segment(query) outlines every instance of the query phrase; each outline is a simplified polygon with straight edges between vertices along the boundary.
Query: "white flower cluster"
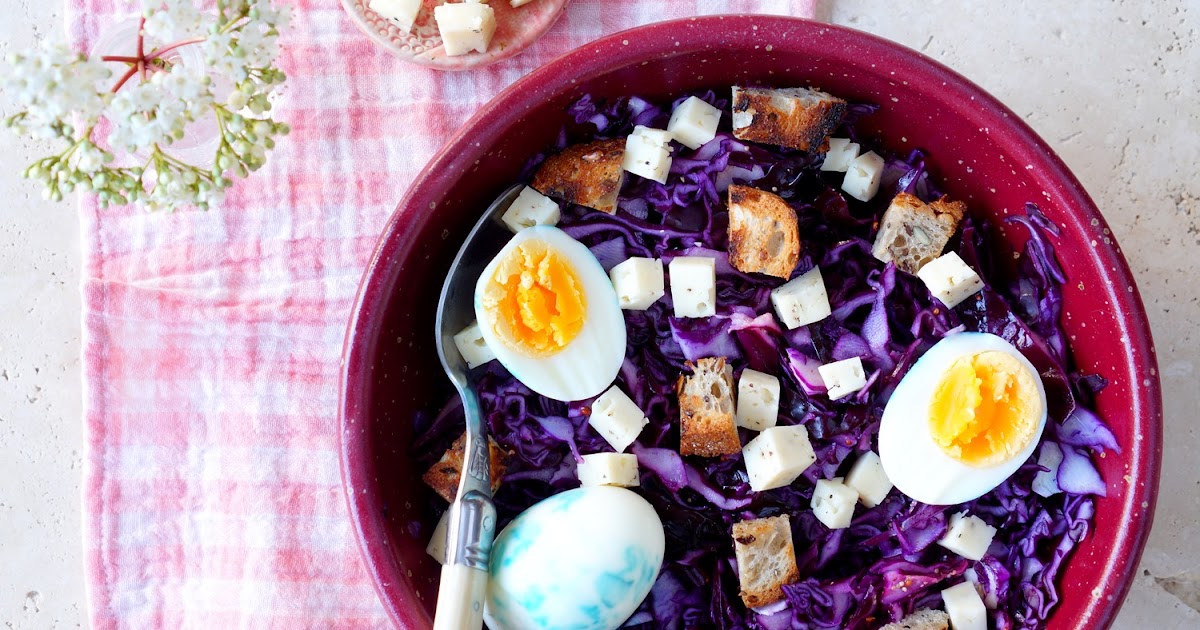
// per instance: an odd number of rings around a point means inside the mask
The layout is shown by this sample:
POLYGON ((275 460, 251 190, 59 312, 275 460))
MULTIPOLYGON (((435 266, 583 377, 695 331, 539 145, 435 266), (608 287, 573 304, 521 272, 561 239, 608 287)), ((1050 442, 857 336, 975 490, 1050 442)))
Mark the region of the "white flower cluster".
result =
POLYGON ((11 67, 0 83, 18 110, 4 122, 19 134, 67 141, 63 152, 35 161, 23 174, 44 183, 46 197, 57 200, 76 189, 94 192, 102 205, 140 203, 153 210, 191 204, 204 209, 220 202, 233 176, 243 177, 262 166, 277 137, 288 134, 288 125, 270 118, 271 96, 287 77, 274 66, 279 53, 279 31, 291 17, 289 9, 276 7, 271 0, 224 0, 213 4, 194 0, 130 0, 142 8, 143 18, 137 55, 87 59, 60 45, 9 57, 11 67), (187 164, 171 154, 171 146, 186 135, 190 124, 209 116, 221 135, 210 165, 187 164), (197 46, 203 65, 185 62, 175 51, 186 46, 197 46), (105 142, 93 137, 102 118, 109 123, 105 142), (108 64, 124 64, 123 75, 115 80, 108 64))
POLYGON ((10 67, 3 77, 3 89, 21 112, 10 124, 18 133, 44 139, 73 137, 75 130, 71 120, 76 117, 80 125, 87 127, 94 125, 104 111, 111 95, 103 83, 110 78, 111 72, 101 61, 88 59, 60 45, 48 45, 41 48, 10 56, 7 60, 10 67))

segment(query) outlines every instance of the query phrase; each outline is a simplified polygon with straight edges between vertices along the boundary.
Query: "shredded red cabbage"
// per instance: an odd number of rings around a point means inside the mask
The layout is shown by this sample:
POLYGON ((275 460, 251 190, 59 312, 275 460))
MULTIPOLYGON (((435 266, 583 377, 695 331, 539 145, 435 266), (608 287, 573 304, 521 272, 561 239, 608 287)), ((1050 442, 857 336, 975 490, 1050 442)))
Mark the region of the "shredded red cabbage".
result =
MULTIPOLYGON (((667 185, 629 175, 615 216, 568 205, 559 226, 589 247, 607 269, 629 256, 707 255, 717 259, 718 313, 707 319, 673 319, 669 294, 645 311, 625 311, 629 349, 617 382, 651 419, 633 447, 642 471, 640 493, 655 506, 665 525, 667 545, 663 570, 649 597, 625 625, 631 628, 867 628, 895 621, 922 607, 941 607, 940 590, 967 579, 977 582, 990 606, 991 628, 1041 628, 1059 598, 1056 580, 1065 559, 1090 530, 1094 495, 1104 495, 1105 485, 1092 462, 1091 451, 1120 450, 1112 431, 1085 406, 1106 383, 1100 376, 1073 374, 1061 323, 1063 273, 1051 244, 1059 229, 1032 204, 1007 222, 1026 228, 1030 237, 1014 267, 1012 246, 993 237, 991 225, 968 217, 952 247, 985 278, 984 294, 951 310, 932 299, 921 281, 871 257, 872 230, 891 197, 902 190, 930 200, 940 195, 920 151, 888 158, 883 186, 873 202, 846 201, 835 178, 818 170, 822 157, 743 143, 725 131, 695 151, 677 146, 667 185), (883 408, 895 386, 921 354, 944 336, 961 330, 988 331, 1014 343, 1040 371, 1052 404, 1042 446, 1015 474, 989 494, 962 506, 920 505, 896 491, 875 508, 858 510, 850 528, 830 531, 808 509, 814 481, 846 473, 849 462, 873 447, 883 408), (748 367, 780 376, 783 387, 779 424, 806 424, 818 460, 791 486, 759 493, 751 491, 740 455, 719 459, 680 457, 675 383, 686 360, 724 355, 738 372, 748 367), (804 247, 796 276, 820 264, 834 315, 816 324, 784 332, 770 312, 769 292, 780 280, 738 272, 728 264, 724 191, 731 182, 749 183, 780 195, 796 209, 804 247), (760 611, 747 610, 740 600, 729 527, 736 520, 790 513, 801 580, 784 588, 787 601, 760 611), (987 555, 978 562, 967 561, 936 544, 951 514, 965 509, 998 529, 987 555), (818 364, 860 356, 870 384, 852 397, 830 403, 816 374, 818 364)), ((502 525, 535 502, 576 485, 577 454, 612 450, 587 424, 588 402, 564 403, 540 398, 493 362, 474 373, 492 437, 514 455, 495 499, 502 525)), ((571 122, 561 132, 556 150, 573 143, 627 135, 636 124, 665 128, 672 103, 653 103, 635 96, 604 102, 585 96, 570 107, 571 122)), ((461 430, 456 401, 436 417, 418 417, 412 456, 429 465, 461 430)), ((856 132, 855 123, 878 108, 855 104, 838 134, 871 144, 856 132)), ((697 95, 724 111, 728 103, 711 91, 697 95)), ((530 175, 544 156, 538 155, 524 170, 530 175)), ((431 515, 445 507, 431 498, 431 515)))

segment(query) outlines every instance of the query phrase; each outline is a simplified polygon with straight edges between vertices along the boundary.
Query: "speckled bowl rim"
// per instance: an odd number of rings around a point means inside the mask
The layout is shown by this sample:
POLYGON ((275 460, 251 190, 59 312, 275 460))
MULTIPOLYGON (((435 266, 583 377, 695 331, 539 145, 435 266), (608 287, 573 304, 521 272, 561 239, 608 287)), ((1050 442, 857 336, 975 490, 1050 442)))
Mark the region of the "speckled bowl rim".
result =
MULTIPOLYGON (((396 45, 387 35, 372 27, 367 18, 358 8, 359 4, 366 5, 370 0, 341 0, 340 4, 353 24, 374 43, 397 57, 416 65, 447 71, 462 71, 487 66, 510 58, 522 52, 545 35, 564 13, 570 0, 534 0, 538 2, 557 5, 552 15, 534 26, 531 30, 524 32, 515 45, 509 45, 497 51, 489 50, 484 53, 471 52, 465 55, 450 57, 441 56, 429 57, 403 50, 396 45)), ((506 2, 509 0, 495 0, 499 2, 506 2)))
MULTIPOLYGON (((387 269, 396 263, 400 253, 413 249, 417 232, 404 226, 432 212, 438 205, 437 192, 462 177, 465 167, 484 153, 488 145, 521 117, 532 94, 552 93, 581 77, 588 77, 661 55, 705 50, 731 27, 756 30, 763 35, 829 30, 854 40, 866 58, 893 58, 915 74, 927 76, 962 98, 962 115, 987 117, 993 132, 1030 159, 1031 166, 1048 172, 1069 214, 1109 234, 1106 221, 1074 175, 1044 141, 1010 109, 969 80, 928 57, 893 42, 848 28, 783 16, 727 15, 686 18, 648 25, 610 35, 568 52, 510 86, 474 114, 413 181, 383 231, 380 242, 366 269, 346 335, 339 408, 343 480, 348 506, 364 563, 393 622, 400 628, 421 628, 416 608, 424 605, 411 593, 400 592, 393 600, 386 588, 398 576, 382 574, 389 563, 388 530, 381 518, 370 465, 363 458, 370 450, 371 437, 355 423, 369 415, 369 409, 360 408, 373 366, 373 340, 381 334, 382 312, 377 305, 387 302, 387 269)), ((1130 473, 1144 482, 1132 485, 1118 507, 1120 522, 1100 570, 1104 572, 1090 601, 1069 627, 1079 630, 1110 627, 1131 585, 1150 530, 1157 499, 1162 449, 1162 395, 1149 321, 1130 268, 1114 239, 1111 245, 1096 249, 1102 272, 1114 286, 1128 286, 1128 292, 1113 292, 1113 316, 1127 341, 1134 371, 1145 376, 1141 389, 1134 389, 1129 405, 1140 439, 1122 455, 1130 461, 1130 473)))

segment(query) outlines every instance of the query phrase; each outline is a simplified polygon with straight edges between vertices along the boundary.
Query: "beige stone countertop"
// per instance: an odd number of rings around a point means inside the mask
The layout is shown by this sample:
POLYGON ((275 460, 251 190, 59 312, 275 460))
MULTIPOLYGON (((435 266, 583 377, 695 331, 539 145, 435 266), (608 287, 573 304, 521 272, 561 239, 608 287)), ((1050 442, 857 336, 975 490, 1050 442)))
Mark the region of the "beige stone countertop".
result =
MULTIPOLYGON (((1154 329, 1166 404, 1163 473, 1154 529, 1116 628, 1200 628, 1200 439, 1197 433, 1200 386, 1200 175, 1200 1, 1143 2, 1036 0, 1001 2, 874 2, 867 0, 822 1, 821 18, 895 40, 945 63, 997 96, 1036 129, 1070 166, 1100 206, 1136 275, 1154 329)), ((0 346, 0 627, 5 629, 77 627, 86 625, 86 606, 81 575, 80 489, 82 439, 80 365, 80 280, 79 225, 73 204, 43 202, 37 189, 16 175, 40 148, 0 132, 0 346)), ((0 0, 0 56, 63 32, 61 1, 0 0)))

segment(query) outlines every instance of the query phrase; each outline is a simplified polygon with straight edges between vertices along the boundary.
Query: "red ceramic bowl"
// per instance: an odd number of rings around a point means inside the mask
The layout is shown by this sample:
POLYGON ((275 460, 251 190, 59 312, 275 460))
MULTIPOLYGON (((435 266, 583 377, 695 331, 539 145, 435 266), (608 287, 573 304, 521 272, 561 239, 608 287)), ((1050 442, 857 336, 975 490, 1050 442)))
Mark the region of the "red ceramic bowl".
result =
POLYGON ((1062 599, 1049 627, 1057 629, 1097 629, 1111 624, 1132 580, 1153 515, 1161 453, 1161 395, 1149 325, 1130 271, 1097 208, 1059 158, 1013 112, 967 80, 926 57, 888 41, 848 29, 783 17, 733 16, 699 18, 656 24, 610 36, 571 52, 514 84, 474 116, 414 181, 386 228, 365 276, 346 339, 341 408, 344 477, 350 511, 366 565, 394 622, 402 628, 429 629, 439 569, 423 551, 429 530, 428 517, 418 512, 422 482, 407 455, 413 414, 446 399, 450 393, 435 354, 433 317, 439 288, 462 237, 484 207, 515 180, 526 157, 551 145, 565 117, 565 105, 585 94, 671 96, 687 90, 746 82, 817 86, 848 99, 882 104, 863 130, 894 150, 922 147, 930 153, 933 173, 952 197, 966 200, 975 214, 997 218, 1020 210, 1031 199, 1063 230, 1056 249, 1068 276, 1064 318, 1076 361, 1084 370, 1102 373, 1111 383, 1099 396, 1098 410, 1116 432, 1124 453, 1098 460, 1110 494, 1098 501, 1094 532, 1078 549, 1062 577, 1062 599))

